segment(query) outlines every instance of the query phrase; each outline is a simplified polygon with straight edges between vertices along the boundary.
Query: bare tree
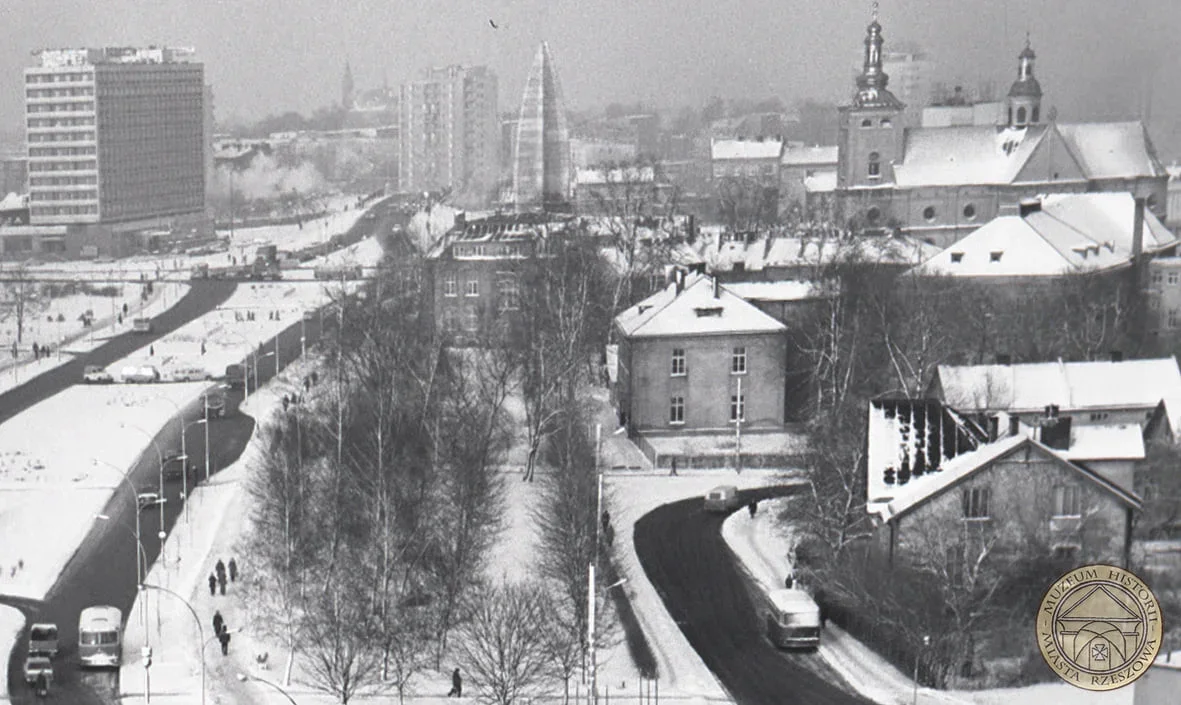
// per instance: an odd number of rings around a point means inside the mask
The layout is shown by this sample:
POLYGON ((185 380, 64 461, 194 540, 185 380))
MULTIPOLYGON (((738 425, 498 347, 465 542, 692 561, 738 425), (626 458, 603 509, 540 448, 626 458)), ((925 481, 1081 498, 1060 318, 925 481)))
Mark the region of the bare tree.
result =
POLYGON ((553 655, 549 652, 547 636, 552 628, 550 621, 552 610, 548 595, 543 586, 535 583, 509 584, 491 588, 473 599, 462 629, 462 637, 459 642, 461 664, 478 692, 480 701, 497 705, 510 705, 521 698, 541 695, 552 675, 553 655))
POLYGON ((24 328, 27 319, 29 304, 34 298, 36 291, 36 284, 31 278, 27 266, 23 263, 12 269, 5 269, 4 273, 8 280, 5 286, 7 296, 16 325, 16 344, 23 343, 24 328))
POLYGON ((342 705, 346 705, 355 695, 381 688, 382 653, 372 640, 375 630, 368 602, 357 599, 359 585, 347 586, 337 582, 326 592, 309 601, 304 618, 307 642, 309 685, 336 698, 342 705))
POLYGON ((732 231, 737 233, 762 231, 774 225, 778 219, 778 187, 754 176, 725 176, 715 182, 721 220, 732 231))

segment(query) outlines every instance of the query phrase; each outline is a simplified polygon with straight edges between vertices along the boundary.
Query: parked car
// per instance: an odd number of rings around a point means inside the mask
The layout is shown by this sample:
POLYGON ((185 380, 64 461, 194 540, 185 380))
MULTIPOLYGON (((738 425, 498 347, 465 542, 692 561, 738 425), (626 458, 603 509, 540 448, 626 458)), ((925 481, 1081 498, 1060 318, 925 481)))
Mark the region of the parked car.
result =
POLYGON ((706 511, 714 513, 726 513, 732 511, 740 506, 740 500, 737 487, 728 485, 713 488, 705 495, 704 502, 704 506, 706 511))
POLYGON ((200 381, 204 381, 210 377, 205 368, 199 367, 183 367, 172 370, 169 375, 169 379, 179 382, 200 381))
POLYGON ((113 376, 101 366, 93 365, 89 365, 84 368, 83 381, 89 384, 106 384, 115 382, 113 376))
POLYGON ((159 370, 152 366, 130 366, 122 368, 121 377, 124 383, 150 383, 159 382, 161 378, 159 370))
POLYGON ((203 404, 208 410, 209 417, 223 418, 226 413, 226 397, 224 393, 219 390, 213 390, 205 394, 203 404))

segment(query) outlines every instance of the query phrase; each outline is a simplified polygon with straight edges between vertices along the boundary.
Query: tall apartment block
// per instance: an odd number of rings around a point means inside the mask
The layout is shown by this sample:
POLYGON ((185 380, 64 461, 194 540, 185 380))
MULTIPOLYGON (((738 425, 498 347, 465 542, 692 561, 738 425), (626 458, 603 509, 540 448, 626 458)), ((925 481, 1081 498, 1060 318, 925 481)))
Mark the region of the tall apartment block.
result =
POLYGON ((176 240, 211 235, 205 205, 209 119, 203 65, 190 60, 192 49, 150 48, 55 49, 37 51, 38 64, 25 70, 30 225, 27 233, 0 232, 5 254, 25 252, 56 252, 76 255, 119 254, 176 240))
POLYGON ((490 188, 495 182, 498 169, 500 130, 498 116, 497 77, 486 67, 451 66, 428 70, 423 78, 403 85, 399 103, 399 125, 401 138, 399 174, 400 190, 407 192, 490 188))

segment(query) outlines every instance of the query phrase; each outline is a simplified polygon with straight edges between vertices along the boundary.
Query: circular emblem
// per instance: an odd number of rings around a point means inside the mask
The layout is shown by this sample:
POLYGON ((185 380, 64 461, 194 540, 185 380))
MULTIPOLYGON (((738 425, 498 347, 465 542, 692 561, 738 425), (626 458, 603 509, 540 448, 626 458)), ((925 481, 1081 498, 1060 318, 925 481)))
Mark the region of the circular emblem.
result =
POLYGON ((1115 566, 1097 564, 1077 568, 1058 578, 1045 594, 1038 609, 1036 627, 1039 648, 1045 661, 1060 678, 1080 688, 1095 691, 1113 690, 1132 683, 1146 672, 1160 650, 1162 634, 1162 617, 1158 600, 1149 587, 1133 573, 1115 566))

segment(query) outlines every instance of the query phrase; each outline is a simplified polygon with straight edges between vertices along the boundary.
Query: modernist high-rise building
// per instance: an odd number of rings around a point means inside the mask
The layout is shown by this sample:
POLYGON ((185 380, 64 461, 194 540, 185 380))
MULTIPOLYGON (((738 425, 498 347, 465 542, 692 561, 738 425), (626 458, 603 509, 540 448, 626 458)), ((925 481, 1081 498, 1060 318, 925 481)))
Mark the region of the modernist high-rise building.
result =
POLYGON ((201 228, 205 218, 208 116, 205 105, 208 95, 202 64, 190 61, 192 49, 151 48, 56 49, 37 52, 38 64, 25 70, 30 216, 31 226, 54 226, 4 244, 5 249, 69 252, 73 245, 117 252, 132 244, 134 236, 151 229, 191 235, 201 228))
POLYGON ((489 187, 495 182, 499 152, 498 90, 496 75, 486 67, 449 66, 429 70, 423 79, 402 85, 399 107, 399 124, 401 137, 400 172, 400 191, 424 191, 489 187))
POLYGON ((513 164, 513 201, 517 208, 524 210, 540 208, 548 210, 563 210, 570 202, 571 173, 570 162, 570 144, 563 99, 556 69, 547 43, 543 42, 539 47, 524 90, 517 127, 517 134, 513 164))

